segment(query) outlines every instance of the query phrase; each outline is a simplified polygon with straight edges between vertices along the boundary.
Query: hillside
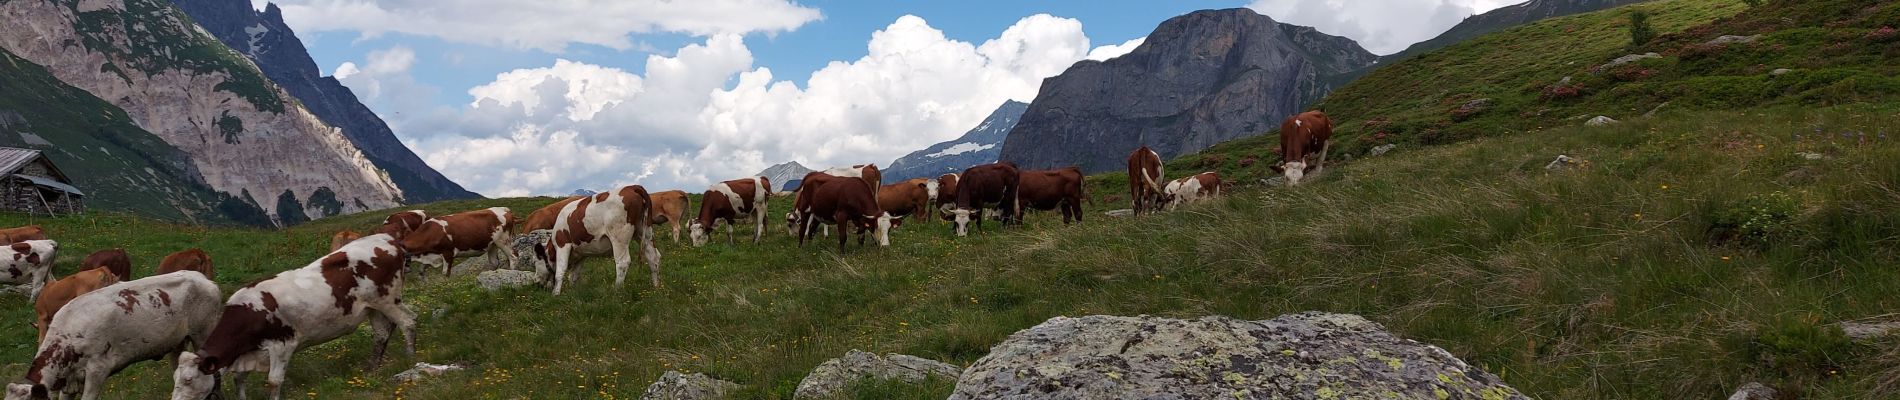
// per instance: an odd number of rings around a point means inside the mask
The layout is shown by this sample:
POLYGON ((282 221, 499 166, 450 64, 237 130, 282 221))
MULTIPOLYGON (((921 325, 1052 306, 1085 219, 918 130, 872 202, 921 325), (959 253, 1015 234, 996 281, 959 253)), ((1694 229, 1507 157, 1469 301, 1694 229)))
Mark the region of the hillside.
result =
POLYGON ((972 166, 997 162, 1005 138, 1027 109, 1029 104, 1013 101, 1006 102, 975 127, 958 138, 930 146, 892 161, 882 173, 886 182, 895 182, 916 178, 933 178, 949 173, 959 173, 972 166))
POLYGON ((1467 18, 1447 31, 1431 39, 1417 43, 1398 53, 1381 57, 1381 63, 1392 63, 1449 46, 1487 34, 1549 18, 1565 16, 1596 11, 1650 0, 1531 0, 1522 3, 1500 8, 1467 18))

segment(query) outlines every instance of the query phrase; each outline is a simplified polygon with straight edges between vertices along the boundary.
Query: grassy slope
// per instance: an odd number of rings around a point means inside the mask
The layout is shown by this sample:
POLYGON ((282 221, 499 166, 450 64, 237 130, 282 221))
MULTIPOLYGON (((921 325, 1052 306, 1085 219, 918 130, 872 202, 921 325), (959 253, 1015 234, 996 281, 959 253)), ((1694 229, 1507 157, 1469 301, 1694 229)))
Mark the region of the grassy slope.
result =
MULTIPOLYGON (((955 241, 938 225, 899 232, 891 249, 854 250, 840 259, 826 246, 797 247, 777 228, 764 247, 716 245, 697 249, 665 243, 664 290, 645 289, 636 270, 627 289, 612 290, 605 260, 590 260, 577 290, 558 298, 533 289, 486 294, 464 279, 411 285, 407 297, 423 317, 421 360, 472 363, 473 370, 411 387, 386 382, 400 364, 363 374, 365 333, 299 354, 290 391, 330 397, 509 398, 633 397, 665 369, 701 371, 747 385, 746 397, 787 398, 805 371, 852 348, 905 353, 968 364, 1010 333, 1056 315, 1149 314, 1184 317, 1217 314, 1256 319, 1309 309, 1360 313, 1407 337, 1442 346, 1538 398, 1712 398, 1752 379, 1815 398, 1895 397, 1893 377, 1900 376, 1900 343, 1851 344, 1827 324, 1886 315, 1899 308, 1900 270, 1900 162, 1900 142, 1795 133, 1879 130, 1900 123, 1900 108, 1888 103, 1823 107, 1784 104, 1733 111, 1674 109, 1607 128, 1525 128, 1432 147, 1419 147, 1338 167, 1316 184, 1288 190, 1247 191, 1177 213, 1134 220, 1099 217, 1099 208, 1119 207, 1113 175, 1091 180, 1092 194, 1101 199, 1084 226, 1061 228, 1041 214, 1032 226, 955 241), (1592 160, 1580 171, 1551 174, 1541 168, 1556 153, 1592 160), (1759 228, 1760 235, 1733 235, 1735 225, 1759 228), (1796 152, 1825 154, 1819 161, 1796 156, 1796 152)), ((99 216, 42 221, 77 250, 124 244, 146 262, 173 248, 201 244, 221 259, 227 286, 316 258, 331 229, 372 227, 379 214, 321 220, 282 232, 177 228, 127 218, 99 216)), ((1244 143, 1175 162, 1170 171, 1218 167, 1250 180, 1262 174, 1238 167, 1239 159, 1264 152, 1244 143)), ((130 398, 158 397, 169 381, 161 366, 147 363, 126 371, 112 393, 130 398)), ((917 386, 870 385, 861 398, 942 398, 948 383, 917 386)), ((1677 12, 1716 16, 1715 2, 1680 0, 1652 4, 1674 28, 1691 25, 1677 12)), ((1578 31, 1619 29, 1616 16, 1587 15, 1526 27, 1533 32, 1568 23, 1578 31)), ((440 211, 507 205, 526 210, 551 198, 436 203, 440 211)), ((18 297, 0 297, 0 319, 26 321, 29 307, 18 297)), ((0 349, 0 360, 23 363, 32 351, 24 344, 0 349)), ((0 324, 0 337, 30 338, 25 324, 0 324)), ((30 222, 16 216, 0 216, 0 226, 30 222)), ((23 364, 7 364, 0 374, 18 376, 23 364)))

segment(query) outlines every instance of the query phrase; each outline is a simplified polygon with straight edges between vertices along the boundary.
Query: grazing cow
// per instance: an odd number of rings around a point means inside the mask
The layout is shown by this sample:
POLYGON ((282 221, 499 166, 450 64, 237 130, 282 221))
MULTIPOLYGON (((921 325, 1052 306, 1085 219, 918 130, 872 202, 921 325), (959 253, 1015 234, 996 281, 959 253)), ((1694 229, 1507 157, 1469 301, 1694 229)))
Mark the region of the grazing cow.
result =
POLYGON ((1082 202, 1087 198, 1083 189, 1083 175, 1080 169, 1075 166, 1061 169, 1038 171, 1022 171, 1018 180, 1017 215, 1028 209, 1043 210, 1060 210, 1065 224, 1082 221, 1082 202))
POLYGON ((649 267, 653 287, 659 287, 660 254, 653 244, 651 217, 651 196, 641 185, 629 185, 614 190, 602 192, 569 204, 558 214, 552 234, 544 245, 537 247, 535 258, 539 264, 536 269, 545 277, 552 279, 553 293, 559 295, 569 277, 569 269, 585 256, 609 253, 613 254, 616 270, 615 287, 622 287, 632 256, 630 246, 638 243, 640 254, 649 267))
POLYGON ((28 226, 0 229, 0 245, 9 245, 15 243, 32 240, 47 240, 44 231, 39 225, 28 225, 28 226))
POLYGON ((1145 145, 1132 152, 1127 161, 1130 196, 1133 202, 1134 215, 1139 215, 1144 212, 1150 212, 1155 208, 1159 208, 1159 200, 1163 194, 1161 184, 1164 180, 1163 164, 1158 154, 1145 145))
POLYGON ((219 373, 234 372, 239 398, 244 398, 243 382, 248 372, 266 372, 271 399, 280 399, 292 353, 353 333, 367 320, 373 329, 369 371, 382 362, 392 330, 403 333, 407 353, 413 356, 415 315, 402 303, 403 269, 407 255, 392 236, 379 234, 366 237, 299 268, 288 270, 235 291, 225 303, 221 314, 198 352, 180 355, 173 374, 174 384, 172 399, 205 399, 216 389, 219 373))
POLYGON ((721 220, 726 221, 729 243, 734 243, 733 227, 740 220, 750 219, 755 228, 754 244, 760 243, 763 237, 768 216, 768 198, 771 192, 769 179, 761 176, 744 179, 732 180, 714 184, 702 195, 701 206, 698 216, 689 226, 690 235, 694 246, 703 246, 709 239, 721 220))
POLYGON ((538 230, 552 229, 555 224, 555 219, 560 211, 568 204, 587 196, 570 196, 538 209, 529 215, 527 219, 520 225, 520 233, 532 232, 538 230))
POLYGON ((131 263, 127 254, 123 249, 110 249, 97 251, 87 256, 80 265, 79 270, 85 270, 102 267, 116 275, 119 281, 128 281, 132 279, 131 272, 131 263))
POLYGON ((954 209, 955 201, 960 175, 955 173, 941 175, 935 179, 938 185, 937 195, 933 199, 933 204, 941 215, 948 217, 950 211, 954 209))
POLYGON ((411 259, 424 265, 419 275, 425 276, 429 266, 439 265, 445 277, 450 276, 456 258, 486 254, 492 266, 497 255, 506 256, 512 268, 515 256, 510 245, 515 218, 508 207, 492 207, 487 209, 460 213, 429 219, 419 227, 400 239, 398 243, 408 254, 411 259))
POLYGON ((180 271, 195 271, 204 275, 209 279, 216 280, 215 268, 210 256, 201 249, 193 248, 173 253, 162 259, 154 275, 162 275, 180 271))
POLYGON ((389 216, 384 220, 383 225, 374 233, 387 234, 399 239, 405 236, 409 233, 421 227, 423 223, 429 219, 427 213, 422 210, 410 210, 393 214, 389 216))
MULTIPOLYGON (((804 217, 811 205, 813 194, 823 185, 833 181, 853 178, 836 176, 824 171, 815 171, 809 173, 802 178, 800 185, 793 195, 794 199, 793 209, 786 217, 788 225, 788 230, 794 237, 801 236, 807 225, 813 222, 804 217)), ((829 227, 819 226, 825 235, 829 236, 829 227)), ((859 181, 869 181, 861 177, 862 172, 860 172, 859 181)), ((875 173, 875 167, 871 168, 875 173)))
MULTIPOLYGON (((678 190, 673 190, 649 194, 654 203, 652 208, 653 214, 651 221, 654 225, 664 223, 670 225, 673 243, 678 243, 681 235, 681 229, 684 224, 684 215, 690 204, 690 199, 686 192, 678 190)), ((761 210, 761 216, 765 212, 761 210)), ((773 194, 768 191, 768 195, 773 194)))
POLYGON ((120 282, 119 277, 107 268, 100 267, 84 270, 49 284, 40 294, 35 301, 35 310, 37 318, 35 325, 38 330, 38 338, 43 339, 57 311, 77 297, 100 288, 120 282))
POLYGON ((1283 173, 1289 186, 1298 185, 1307 173, 1317 174, 1323 171, 1330 145, 1329 141, 1333 128, 1332 121, 1321 111, 1309 111, 1287 118, 1283 123, 1280 130, 1282 163, 1271 167, 1277 172, 1283 173), (1318 157, 1317 163, 1310 165, 1306 161, 1316 153, 1318 157))
POLYGON ((880 247, 889 245, 888 233, 893 217, 878 207, 878 201, 870 187, 861 180, 839 179, 813 189, 810 205, 803 216, 807 221, 800 224, 805 227, 800 236, 800 246, 805 243, 811 232, 811 226, 817 223, 837 225, 839 233, 839 253, 844 254, 848 234, 854 229, 860 234, 859 243, 863 247, 867 231, 873 231, 880 247))
POLYGON ((927 221, 930 212, 932 181, 919 178, 881 187, 877 190, 877 203, 882 210, 895 218, 894 226, 901 226, 902 218, 919 215, 926 215, 922 219, 927 221))
POLYGON ((52 269, 58 248, 57 242, 50 240, 29 240, 0 247, 0 283, 31 285, 28 294, 28 299, 36 299, 43 287, 52 276, 52 269))
POLYGON ((975 166, 965 170, 959 177, 954 208, 945 218, 955 222, 955 231, 958 237, 967 236, 967 229, 972 220, 976 221, 976 226, 980 231, 983 211, 993 206, 1002 210, 1001 215, 1006 224, 1015 218, 1016 207, 1014 203, 1017 198, 1020 175, 1018 170, 1014 164, 1005 162, 975 166))
MULTIPOLYGON (((835 177, 848 178, 861 178, 869 187, 876 188, 882 186, 881 176, 881 172, 875 164, 867 164, 865 165, 855 165, 848 167, 836 167, 823 171, 824 174, 835 177)), ((801 183, 801 186, 806 183, 801 183)))
POLYGON ((52 320, 25 375, 26 382, 7 385, 7 399, 44 399, 57 392, 69 398, 75 393, 87 400, 98 398, 109 376, 136 362, 171 357, 185 350, 187 344, 203 347, 217 319, 221 293, 214 283, 197 273, 177 273, 118 283, 73 298, 52 320))
POLYGON ((362 237, 360 233, 348 229, 335 232, 331 238, 330 251, 334 251, 339 248, 362 237))
POLYGON ((1172 211, 1181 205, 1219 196, 1223 184, 1217 172, 1205 172, 1200 174, 1181 178, 1170 182, 1166 187, 1163 202, 1163 209, 1172 211))

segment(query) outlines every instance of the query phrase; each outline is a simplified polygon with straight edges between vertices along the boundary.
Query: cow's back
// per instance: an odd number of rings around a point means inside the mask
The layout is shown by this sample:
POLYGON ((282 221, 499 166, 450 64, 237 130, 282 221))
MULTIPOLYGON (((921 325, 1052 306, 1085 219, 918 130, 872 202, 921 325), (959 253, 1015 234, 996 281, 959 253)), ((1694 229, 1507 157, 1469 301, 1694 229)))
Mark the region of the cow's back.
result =
POLYGON ((678 222, 683 216, 690 203, 687 195, 684 191, 673 190, 649 194, 653 202, 652 213, 654 223, 671 222, 678 222), (665 217, 665 221, 661 221, 658 217, 665 217))
POLYGON ((120 279, 107 268, 99 267, 81 271, 49 284, 33 302, 37 319, 35 323, 39 330, 39 334, 43 337, 57 311, 79 296, 113 284, 119 283, 120 279))
POLYGON ((98 354, 109 346, 112 354, 119 355, 118 365, 156 357, 177 349, 181 340, 208 332, 217 319, 222 296, 217 286, 201 274, 193 272, 179 272, 113 284, 75 297, 55 316, 41 345, 41 350, 58 341, 80 349, 81 353, 98 354))
POLYGON ((96 251, 88 255, 81 263, 80 270, 86 270, 96 268, 106 268, 122 281, 131 280, 131 262, 127 253, 122 249, 116 248, 96 251))
POLYGON ((520 232, 532 232, 537 230, 552 229, 559 214, 566 206, 585 197, 586 196, 570 196, 538 209, 530 214, 520 227, 520 232))
POLYGON ((996 163, 994 164, 980 165, 966 170, 961 176, 958 186, 956 204, 957 208, 980 208, 981 205, 1006 201, 1008 196, 1017 189, 1020 177, 1019 170, 1010 164, 996 163))
POLYGON ((47 238, 42 227, 38 225, 29 225, 20 227, 0 229, 0 245, 8 245, 20 242, 35 240, 46 240, 47 238))
POLYGON ((204 275, 209 279, 215 279, 215 268, 210 256, 201 249, 193 248, 172 253, 162 260, 154 275, 161 275, 179 271, 195 271, 204 275))

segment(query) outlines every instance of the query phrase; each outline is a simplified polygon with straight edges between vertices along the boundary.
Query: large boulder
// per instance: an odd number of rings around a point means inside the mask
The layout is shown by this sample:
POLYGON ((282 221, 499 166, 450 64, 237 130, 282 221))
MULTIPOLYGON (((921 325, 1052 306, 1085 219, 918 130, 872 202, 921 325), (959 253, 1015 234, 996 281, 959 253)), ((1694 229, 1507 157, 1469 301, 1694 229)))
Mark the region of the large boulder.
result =
POLYGON ((899 380, 910 383, 918 383, 936 377, 948 381, 957 379, 962 369, 948 363, 900 354, 888 354, 884 356, 853 349, 842 357, 829 360, 818 366, 800 382, 794 395, 794 399, 826 399, 839 396, 854 383, 865 380, 899 380))
POLYGON ((1471 366, 1436 347, 1393 336, 1380 325, 1355 315, 1309 312, 1262 321, 1248 321, 1218 316, 1187 320, 1152 317, 1091 316, 1078 318, 1058 317, 1012 335, 969 368, 960 379, 951 399, 1200 399, 1226 398, 1321 399, 1529 399, 1494 376, 1471 366))
POLYGON ((501 269, 481 272, 477 276, 477 282, 479 286, 486 290, 492 291, 529 286, 541 283, 540 275, 534 272, 501 269))
POLYGON ((647 387, 641 397, 642 400, 698 400, 725 399, 740 388, 738 384, 710 377, 702 373, 683 374, 676 371, 667 371, 656 381, 647 387))

